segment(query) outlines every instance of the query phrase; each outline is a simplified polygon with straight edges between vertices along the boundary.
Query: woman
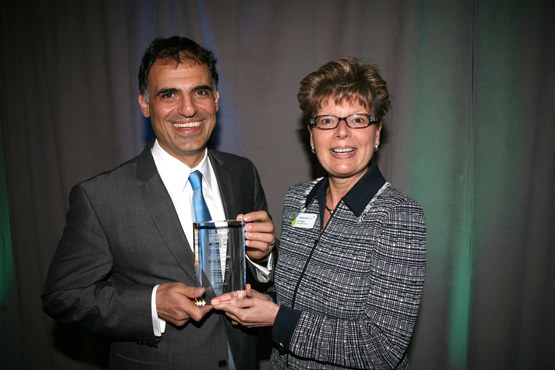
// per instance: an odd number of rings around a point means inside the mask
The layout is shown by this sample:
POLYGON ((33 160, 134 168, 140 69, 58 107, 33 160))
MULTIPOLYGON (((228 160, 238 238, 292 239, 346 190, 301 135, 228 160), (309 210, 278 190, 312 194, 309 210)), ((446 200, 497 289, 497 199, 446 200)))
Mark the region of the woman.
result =
POLYGON ((391 106, 387 88, 375 65, 362 63, 355 58, 346 58, 328 63, 302 80, 298 98, 309 131, 312 150, 327 173, 327 177, 291 186, 284 200, 282 234, 275 274, 276 304, 267 296, 249 289, 225 295, 212 301, 215 308, 224 310, 235 321, 246 326, 272 326, 272 338, 277 346, 272 355, 272 363, 275 369, 325 369, 346 368, 369 369, 405 369, 409 367, 407 349, 418 313, 425 272, 426 229, 424 212, 418 204, 385 181, 372 157, 379 145, 383 117, 391 106))

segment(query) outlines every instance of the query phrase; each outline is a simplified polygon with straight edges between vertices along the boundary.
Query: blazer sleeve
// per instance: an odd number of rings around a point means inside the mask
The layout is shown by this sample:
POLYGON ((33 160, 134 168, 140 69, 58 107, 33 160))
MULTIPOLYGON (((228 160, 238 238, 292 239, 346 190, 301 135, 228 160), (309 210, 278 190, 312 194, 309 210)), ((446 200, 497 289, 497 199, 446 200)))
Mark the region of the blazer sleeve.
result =
POLYGON ((151 343, 156 341, 153 333, 150 308, 150 302, 153 286, 148 284, 126 283, 122 281, 114 281, 112 273, 114 268, 113 257, 110 247, 110 241, 99 219, 84 187, 77 184, 72 190, 70 196, 70 208, 66 217, 66 226, 54 257, 50 265, 42 298, 44 311, 53 318, 65 323, 76 323, 96 333, 120 339, 151 343))

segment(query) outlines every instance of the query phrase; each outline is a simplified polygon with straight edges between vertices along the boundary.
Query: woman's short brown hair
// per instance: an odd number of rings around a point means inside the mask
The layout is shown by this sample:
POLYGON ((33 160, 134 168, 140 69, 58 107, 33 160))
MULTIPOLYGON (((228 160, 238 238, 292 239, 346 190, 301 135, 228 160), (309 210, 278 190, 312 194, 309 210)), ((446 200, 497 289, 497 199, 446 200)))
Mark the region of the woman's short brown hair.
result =
POLYGON ((386 83, 381 76, 376 65, 371 63, 367 64, 362 63, 356 58, 348 57, 327 63, 308 75, 301 81, 299 92, 297 96, 303 115, 304 122, 308 123, 325 100, 332 96, 337 104, 344 101, 359 102, 366 108, 368 112, 381 120, 392 106, 389 97, 386 83))

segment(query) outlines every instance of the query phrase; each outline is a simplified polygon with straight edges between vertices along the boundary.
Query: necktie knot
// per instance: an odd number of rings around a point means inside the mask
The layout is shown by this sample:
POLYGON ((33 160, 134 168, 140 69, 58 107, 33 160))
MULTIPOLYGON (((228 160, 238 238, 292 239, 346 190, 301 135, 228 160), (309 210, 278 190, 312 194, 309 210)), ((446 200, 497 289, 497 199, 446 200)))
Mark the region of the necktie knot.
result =
POLYGON ((200 171, 196 170, 189 175, 189 180, 191 184, 193 191, 193 203, 194 217, 196 222, 207 221, 211 220, 210 212, 204 198, 202 188, 202 174, 200 171))
POLYGON ((189 180, 191 184, 193 190, 195 190, 201 187, 202 179, 202 174, 200 171, 196 170, 189 175, 189 180))

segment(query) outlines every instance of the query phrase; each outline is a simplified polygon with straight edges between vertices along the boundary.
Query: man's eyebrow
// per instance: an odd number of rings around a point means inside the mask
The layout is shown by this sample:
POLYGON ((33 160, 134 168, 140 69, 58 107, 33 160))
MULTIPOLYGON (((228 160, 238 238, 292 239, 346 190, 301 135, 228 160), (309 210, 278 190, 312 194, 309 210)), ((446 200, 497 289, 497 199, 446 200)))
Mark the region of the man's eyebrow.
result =
POLYGON ((208 85, 201 85, 194 87, 192 90, 192 92, 207 90, 213 91, 212 90, 212 86, 208 85))
POLYGON ((166 94, 171 93, 175 93, 179 91, 178 89, 174 88, 164 88, 160 90, 156 93, 157 96, 166 94))

